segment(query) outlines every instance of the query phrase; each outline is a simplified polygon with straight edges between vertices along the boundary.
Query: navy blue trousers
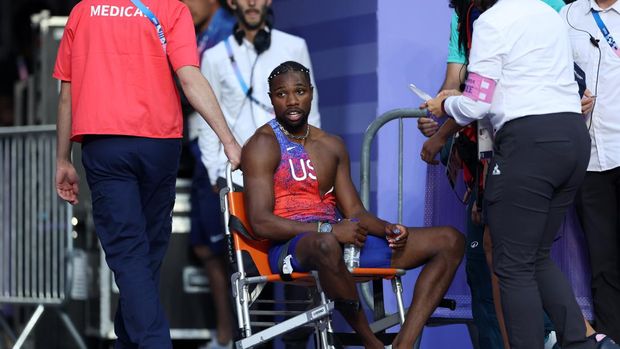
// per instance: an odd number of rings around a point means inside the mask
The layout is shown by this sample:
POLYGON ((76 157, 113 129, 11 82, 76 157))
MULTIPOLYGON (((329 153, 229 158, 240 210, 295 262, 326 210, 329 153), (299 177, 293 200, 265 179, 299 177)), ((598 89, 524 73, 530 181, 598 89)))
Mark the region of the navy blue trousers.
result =
POLYGON ((175 185, 181 147, 181 139, 157 139, 117 136, 87 136, 82 147, 83 153, 82 158, 92 196, 93 215, 96 231, 106 256, 106 261, 113 273, 120 292, 120 298, 115 318, 116 348, 172 348, 168 324, 159 299, 159 273, 161 264, 165 255, 171 231, 172 212, 175 196, 175 185))

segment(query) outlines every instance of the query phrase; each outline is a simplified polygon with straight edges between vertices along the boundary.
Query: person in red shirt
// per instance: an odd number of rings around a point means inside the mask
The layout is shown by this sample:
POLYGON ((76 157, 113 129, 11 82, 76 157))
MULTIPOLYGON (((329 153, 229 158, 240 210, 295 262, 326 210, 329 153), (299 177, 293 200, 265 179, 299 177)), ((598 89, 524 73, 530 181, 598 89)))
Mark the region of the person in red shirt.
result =
POLYGON ((61 81, 57 126, 57 157, 56 184, 58 196, 72 204, 78 204, 78 177, 71 159, 71 142, 82 142, 82 159, 92 196, 92 208, 96 231, 106 255, 106 260, 115 277, 120 293, 115 322, 116 348, 172 348, 168 325, 159 300, 159 269, 165 253, 171 231, 171 214, 175 196, 175 184, 181 146, 182 118, 178 92, 173 81, 173 74, 177 75, 181 86, 190 103, 204 118, 222 141, 227 155, 235 167, 240 163, 240 147, 229 130, 209 84, 203 77, 198 68, 196 40, 191 16, 186 6, 177 0, 145 0, 145 5, 135 0, 83 0, 74 7, 69 17, 60 46, 53 76, 61 81))

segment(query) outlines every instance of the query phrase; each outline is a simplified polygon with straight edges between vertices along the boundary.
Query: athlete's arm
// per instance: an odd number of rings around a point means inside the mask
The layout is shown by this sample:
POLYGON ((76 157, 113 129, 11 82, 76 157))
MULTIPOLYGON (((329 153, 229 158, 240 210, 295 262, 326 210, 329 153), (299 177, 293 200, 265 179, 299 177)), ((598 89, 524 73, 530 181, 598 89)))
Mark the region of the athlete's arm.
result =
MULTIPOLYGON (((274 204, 274 173, 280 161, 280 148, 274 136, 264 126, 247 142, 242 151, 242 167, 244 174, 245 203, 247 216, 255 233, 264 238, 281 241, 290 239, 299 234, 317 232, 318 228, 318 223, 307 223, 299 222, 280 217, 273 214, 274 204)), ((342 244, 351 243, 362 246, 365 240, 364 231, 359 228, 359 223, 346 220, 333 225, 333 233, 342 244)))
POLYGON ((247 142, 242 151, 242 168, 244 175, 244 192, 246 212, 250 224, 255 233, 261 237, 273 240, 287 240, 303 232, 317 232, 317 223, 304 223, 282 218, 273 214, 274 204, 274 174, 280 160, 280 148, 275 137, 263 126, 247 142))
POLYGON ((332 135, 330 141, 330 146, 337 155, 338 161, 334 186, 334 191, 338 207, 343 216, 348 219, 355 219, 359 220, 361 226, 371 234, 379 236, 385 236, 385 228, 388 223, 378 218, 366 210, 352 181, 350 173, 350 162, 349 155, 342 140, 332 135))

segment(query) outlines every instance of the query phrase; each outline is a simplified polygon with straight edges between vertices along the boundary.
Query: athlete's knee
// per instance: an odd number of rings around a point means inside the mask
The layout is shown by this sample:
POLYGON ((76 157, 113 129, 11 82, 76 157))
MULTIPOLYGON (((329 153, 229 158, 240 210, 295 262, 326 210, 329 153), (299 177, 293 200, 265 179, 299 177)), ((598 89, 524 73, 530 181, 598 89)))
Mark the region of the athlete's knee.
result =
POLYGON ((314 263, 320 267, 333 268, 335 269, 337 264, 342 260, 342 249, 339 242, 333 234, 318 234, 317 238, 315 239, 311 253, 314 263))
POLYGON ((443 247, 443 252, 447 253, 454 257, 459 259, 459 260, 463 257, 465 249, 465 238, 463 234, 456 229, 450 226, 444 226, 439 228, 439 230, 436 235, 438 240, 440 240, 439 244, 443 247))

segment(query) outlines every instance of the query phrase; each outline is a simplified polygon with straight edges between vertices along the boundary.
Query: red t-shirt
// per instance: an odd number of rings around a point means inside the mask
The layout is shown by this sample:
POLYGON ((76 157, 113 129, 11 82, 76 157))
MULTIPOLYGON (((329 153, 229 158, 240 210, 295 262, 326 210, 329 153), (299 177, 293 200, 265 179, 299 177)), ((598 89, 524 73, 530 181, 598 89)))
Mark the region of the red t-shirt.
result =
POLYGON ((182 138, 182 116, 178 92, 175 85, 171 68, 175 71, 184 66, 198 66, 196 39, 191 16, 187 7, 178 0, 143 0, 144 4, 153 12, 162 25, 167 42, 166 54, 153 23, 137 9, 130 0, 83 0, 74 7, 69 17, 60 46, 53 75, 57 79, 71 82, 72 110, 72 141, 80 141, 84 135, 100 134, 111 135, 124 135, 157 138, 182 138))

